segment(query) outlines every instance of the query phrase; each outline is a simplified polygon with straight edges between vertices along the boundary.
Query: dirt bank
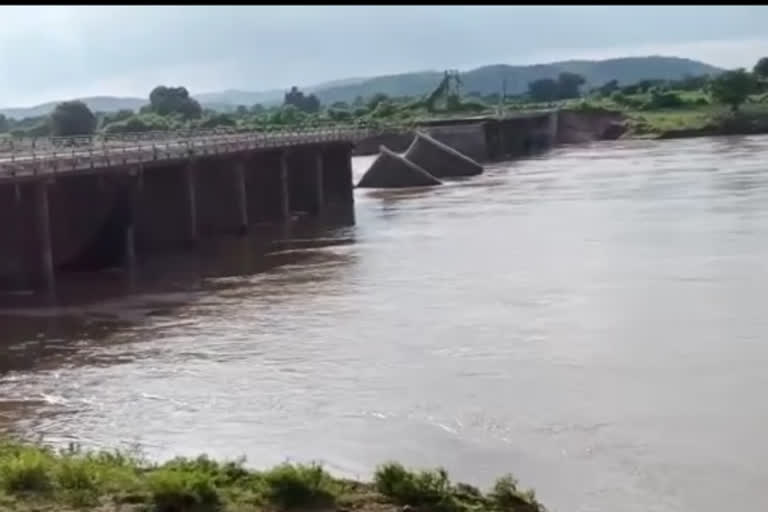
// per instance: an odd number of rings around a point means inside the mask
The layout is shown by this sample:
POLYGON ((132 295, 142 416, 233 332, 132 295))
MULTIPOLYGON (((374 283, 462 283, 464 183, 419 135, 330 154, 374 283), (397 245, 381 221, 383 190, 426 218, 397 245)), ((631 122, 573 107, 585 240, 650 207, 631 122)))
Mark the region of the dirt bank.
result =
POLYGON ((592 110, 560 110, 559 115, 557 133, 557 143, 581 143, 599 140, 614 140, 623 136, 628 130, 627 118, 620 112, 600 109, 592 110))

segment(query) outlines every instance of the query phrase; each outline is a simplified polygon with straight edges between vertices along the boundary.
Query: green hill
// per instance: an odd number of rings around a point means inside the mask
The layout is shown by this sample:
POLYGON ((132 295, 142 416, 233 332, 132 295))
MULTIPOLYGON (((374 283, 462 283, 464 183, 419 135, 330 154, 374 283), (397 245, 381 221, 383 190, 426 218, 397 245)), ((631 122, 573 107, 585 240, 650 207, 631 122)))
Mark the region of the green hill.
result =
MULTIPOLYGON (((463 72, 461 76, 465 92, 477 92, 485 95, 500 92, 505 78, 507 82, 507 94, 517 94, 526 91, 529 82, 543 78, 556 78, 560 72, 575 72, 585 77, 588 87, 597 86, 614 79, 625 85, 648 79, 678 79, 688 75, 716 74, 723 70, 704 63, 688 59, 673 57, 650 56, 611 59, 599 61, 576 60, 525 66, 514 66, 501 64, 486 66, 463 72)), ((352 101, 358 96, 367 97, 380 92, 392 96, 416 96, 424 94, 434 88, 442 77, 442 71, 429 71, 376 77, 357 83, 341 86, 318 88, 313 90, 324 104, 339 101, 352 101)))
MULTIPOLYGON (((597 86, 614 79, 625 85, 648 79, 678 79, 688 75, 715 74, 723 70, 704 63, 688 59, 675 57, 648 56, 611 59, 598 61, 577 60, 522 66, 514 66, 502 64, 479 67, 461 74, 465 93, 476 92, 484 95, 501 92, 503 80, 507 81, 507 94, 516 94, 526 91, 529 82, 543 78, 556 78, 559 73, 565 71, 578 73, 586 79, 586 88, 597 86)), ((324 105, 338 101, 353 102, 358 95, 367 98, 379 92, 392 96, 420 96, 434 89, 443 76, 443 71, 423 71, 366 78, 349 78, 313 85, 299 85, 303 90, 316 94, 324 105)), ((253 92, 235 89, 194 95, 204 106, 222 111, 232 110, 238 105, 250 106, 255 103, 278 104, 282 102, 284 92, 280 90, 253 92)), ((147 103, 147 99, 100 96, 83 99, 93 111, 110 112, 125 109, 136 110, 147 103)), ((17 119, 49 114, 58 102, 51 102, 33 107, 0 109, 0 113, 17 119)))

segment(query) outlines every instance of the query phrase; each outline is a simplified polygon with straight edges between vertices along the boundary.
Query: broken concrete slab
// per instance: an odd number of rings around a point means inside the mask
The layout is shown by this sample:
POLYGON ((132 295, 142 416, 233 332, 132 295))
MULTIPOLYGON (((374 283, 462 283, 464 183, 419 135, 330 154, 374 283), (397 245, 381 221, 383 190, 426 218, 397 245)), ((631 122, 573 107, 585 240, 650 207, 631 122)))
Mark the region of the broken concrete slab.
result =
POLYGON ((413 141, 404 155, 405 159, 415 164, 437 178, 473 176, 483 173, 482 165, 451 147, 436 140, 423 132, 418 132, 413 141))
POLYGON ((385 147, 380 145, 380 154, 373 163, 358 183, 357 188, 397 188, 440 185, 441 181, 419 166, 385 147))

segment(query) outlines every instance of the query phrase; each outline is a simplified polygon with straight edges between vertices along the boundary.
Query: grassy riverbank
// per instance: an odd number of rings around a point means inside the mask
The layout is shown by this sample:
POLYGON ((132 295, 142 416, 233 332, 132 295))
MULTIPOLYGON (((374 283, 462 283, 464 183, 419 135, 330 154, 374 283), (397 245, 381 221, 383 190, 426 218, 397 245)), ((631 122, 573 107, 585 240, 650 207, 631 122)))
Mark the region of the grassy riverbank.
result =
POLYGON ((648 107, 636 108, 643 103, 643 99, 639 97, 625 99, 623 104, 610 99, 573 101, 564 105, 565 108, 589 110, 602 110, 620 113, 625 117, 628 129, 624 138, 669 138, 719 135, 768 133, 768 104, 761 95, 753 97, 736 112, 723 105, 707 103, 704 98, 693 95, 689 97, 683 96, 683 102, 675 107, 657 108, 648 107))
POLYGON ((378 467, 371 484, 335 478, 318 466, 285 464, 266 471, 254 471, 245 468, 242 461, 219 462, 203 457, 192 459, 179 458, 162 464, 151 463, 138 456, 115 452, 85 452, 74 449, 59 451, 37 445, 0 439, 0 510, 18 512, 71 512, 77 510, 96 510, 100 512, 209 512, 216 511, 229 512, 300 510, 330 510, 372 512, 393 512, 407 509, 442 512, 538 512, 544 510, 531 491, 520 490, 512 476, 502 477, 485 493, 469 485, 451 482, 444 470, 410 471, 395 462, 378 467))

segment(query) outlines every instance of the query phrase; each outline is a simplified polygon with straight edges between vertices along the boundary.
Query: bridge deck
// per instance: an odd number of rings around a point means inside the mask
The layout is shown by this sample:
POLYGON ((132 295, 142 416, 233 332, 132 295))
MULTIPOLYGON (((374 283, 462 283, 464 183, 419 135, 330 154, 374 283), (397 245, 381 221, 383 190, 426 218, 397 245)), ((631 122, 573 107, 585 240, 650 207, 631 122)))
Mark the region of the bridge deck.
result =
POLYGON ((141 134, 129 134, 119 137, 77 137, 69 139, 22 139, 0 146, 0 181, 19 181, 67 173, 85 172, 129 165, 150 164, 155 162, 234 153, 314 144, 348 142, 355 143, 378 132, 370 128, 343 127, 339 128, 300 129, 273 133, 256 132, 240 133, 190 132, 182 134, 166 133, 154 138, 146 138, 141 134))

